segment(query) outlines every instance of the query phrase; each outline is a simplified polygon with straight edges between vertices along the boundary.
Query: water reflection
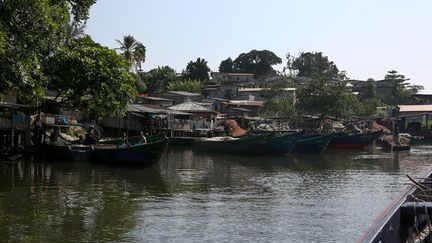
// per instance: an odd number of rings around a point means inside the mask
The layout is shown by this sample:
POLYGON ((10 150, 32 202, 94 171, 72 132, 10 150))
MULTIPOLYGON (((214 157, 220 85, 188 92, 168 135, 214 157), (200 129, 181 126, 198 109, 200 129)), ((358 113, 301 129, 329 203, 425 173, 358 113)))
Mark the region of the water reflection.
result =
POLYGON ((14 164, 0 164, 0 236, 2 241, 77 242, 112 241, 132 242, 153 240, 166 241, 234 241, 238 240, 263 241, 354 241, 373 218, 405 184, 404 173, 419 176, 430 166, 428 162, 432 157, 429 147, 418 147, 407 153, 385 153, 373 148, 360 151, 329 151, 320 155, 297 154, 284 156, 245 156, 199 153, 183 147, 169 147, 163 156, 160 164, 152 168, 133 168, 98 165, 87 163, 54 163, 30 161, 14 164))

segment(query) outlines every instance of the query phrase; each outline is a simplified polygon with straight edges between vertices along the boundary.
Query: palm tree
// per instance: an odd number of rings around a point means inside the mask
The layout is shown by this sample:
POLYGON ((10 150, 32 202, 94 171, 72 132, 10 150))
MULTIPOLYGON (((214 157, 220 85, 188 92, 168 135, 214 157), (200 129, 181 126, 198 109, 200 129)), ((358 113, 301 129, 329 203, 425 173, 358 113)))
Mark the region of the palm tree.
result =
POLYGON ((145 55, 146 49, 144 45, 136 40, 133 36, 129 35, 127 35, 123 37, 123 41, 117 40, 116 41, 120 44, 120 48, 116 48, 116 49, 121 51, 123 56, 124 56, 131 66, 135 66, 141 69, 141 63, 145 61, 145 55))

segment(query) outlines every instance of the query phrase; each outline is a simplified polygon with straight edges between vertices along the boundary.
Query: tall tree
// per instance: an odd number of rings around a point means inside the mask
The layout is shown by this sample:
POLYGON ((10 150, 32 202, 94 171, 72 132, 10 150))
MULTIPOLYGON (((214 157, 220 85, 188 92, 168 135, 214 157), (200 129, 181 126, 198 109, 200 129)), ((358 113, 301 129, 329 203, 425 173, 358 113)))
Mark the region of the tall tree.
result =
POLYGON ((296 74, 299 77, 312 77, 317 75, 322 77, 326 79, 335 80, 342 80, 346 78, 345 72, 340 72, 335 63, 329 60, 327 56, 324 56, 322 52, 301 52, 298 57, 293 57, 288 52, 287 56, 288 60, 287 67, 291 72, 296 74))
POLYGON ((282 63, 282 59, 275 54, 271 51, 267 50, 252 50, 251 52, 245 53, 240 54, 234 61, 234 67, 235 71, 241 72, 254 73, 255 77, 261 77, 270 74, 275 73, 274 69, 271 66, 282 63))
POLYGON ((175 70, 168 66, 161 66, 163 67, 158 67, 149 71, 149 72, 145 73, 142 75, 142 79, 146 85, 147 87, 147 91, 148 93, 152 93, 166 91, 167 87, 170 82, 174 82, 178 80, 178 76, 175 70))
POLYGON ((332 116, 340 118, 345 118, 357 114, 361 105, 356 96, 346 90, 346 81, 331 81, 316 74, 306 85, 299 90, 298 95, 298 108, 304 113, 325 116, 332 116))
POLYGON ((288 118, 292 120, 296 118, 297 114, 295 107, 296 97, 294 92, 288 88, 295 88, 293 80, 289 78, 283 77, 281 79, 271 83, 267 88, 262 90, 260 95, 264 98, 264 114, 268 116, 275 117, 281 117, 288 118))
POLYGON ((232 59, 231 58, 227 58, 227 59, 222 61, 220 64, 219 68, 219 72, 228 73, 230 73, 234 72, 234 63, 232 59))
POLYGON ((55 1, 37 0, 30 1, 26 0, 3 0, 0 4, 0 93, 5 93, 14 88, 22 99, 33 100, 32 97, 40 97, 44 95, 44 88, 47 84, 47 79, 41 68, 44 60, 52 55, 64 45, 68 32, 68 28, 72 20, 78 23, 84 23, 88 18, 89 9, 95 2, 95 0, 59 0, 55 1))
POLYGON ((410 104, 415 102, 412 96, 422 90, 424 86, 415 85, 411 85, 407 81, 411 80, 410 79, 401 74, 394 70, 391 70, 386 74, 384 79, 391 83, 390 92, 383 95, 383 102, 389 105, 410 104))
POLYGON ((204 82, 209 80, 209 75, 210 69, 207 64, 207 62, 205 59, 197 58, 198 59, 194 62, 195 61, 190 61, 187 65, 186 69, 184 70, 182 75, 185 79, 198 80, 202 81, 204 82))
POLYGON ((367 80, 366 83, 365 91, 363 93, 361 98, 364 99, 371 99, 376 98, 377 94, 377 91, 376 84, 375 80, 370 78, 370 79, 367 80))
POLYGON ((122 41, 118 40, 116 40, 120 46, 117 50, 120 50, 125 59, 127 60, 131 67, 133 67, 137 70, 140 70, 142 66, 142 63, 145 62, 145 58, 146 50, 145 46, 140 42, 137 41, 134 37, 130 35, 125 35, 127 36, 124 36, 122 41))
POLYGON ((80 108, 90 113, 104 117, 120 115, 124 112, 127 104, 132 102, 135 95, 135 81, 128 71, 129 67, 125 59, 115 52, 94 42, 88 35, 86 37, 74 40, 67 47, 62 49, 52 56, 45 62, 44 71, 47 75, 49 80, 49 88, 58 91, 58 97, 62 98, 61 103, 67 105, 69 104, 76 108, 80 108))

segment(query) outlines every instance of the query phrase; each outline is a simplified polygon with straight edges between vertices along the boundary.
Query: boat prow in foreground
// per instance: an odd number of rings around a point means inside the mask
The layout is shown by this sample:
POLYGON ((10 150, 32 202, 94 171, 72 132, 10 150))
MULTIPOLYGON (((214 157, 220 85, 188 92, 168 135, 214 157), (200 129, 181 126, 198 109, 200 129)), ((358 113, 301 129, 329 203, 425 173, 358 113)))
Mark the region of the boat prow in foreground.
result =
POLYGON ((427 175, 420 179, 416 182, 409 177, 413 184, 401 192, 378 216, 363 234, 357 242, 362 243, 371 242, 376 243, 380 242, 383 243, 387 242, 391 243, 412 242, 432 242, 432 183, 432 170, 427 175))

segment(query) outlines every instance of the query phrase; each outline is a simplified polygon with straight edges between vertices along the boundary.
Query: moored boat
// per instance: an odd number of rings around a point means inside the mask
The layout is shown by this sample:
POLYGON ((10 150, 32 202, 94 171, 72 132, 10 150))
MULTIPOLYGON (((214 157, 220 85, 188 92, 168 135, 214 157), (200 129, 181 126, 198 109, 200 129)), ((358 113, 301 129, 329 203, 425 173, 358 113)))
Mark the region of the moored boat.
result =
POLYGON ((92 146, 86 145, 67 144, 53 143, 42 144, 42 156, 46 159, 52 161, 72 161, 70 162, 79 161, 90 161, 93 151, 92 146))
POLYGON ((306 135, 301 138, 296 144, 292 152, 297 153, 320 153, 324 151, 327 147, 331 140, 333 136, 333 134, 316 134, 312 135, 306 135))
POLYGON ((382 150, 388 152, 407 151, 411 150, 411 146, 408 144, 403 144, 397 145, 390 141, 385 140, 381 142, 381 146, 382 150))
POLYGON ((282 154, 291 152, 294 147, 299 140, 302 136, 304 132, 293 132, 291 133, 286 133, 274 135, 270 140, 265 146, 266 153, 273 154, 282 154))
POLYGON ((195 150, 202 151, 219 152, 241 154, 263 154, 268 153, 265 145, 270 141, 274 134, 266 134, 262 135, 247 136, 241 138, 223 137, 217 137, 204 139, 196 141, 194 146, 195 150))
POLYGON ((160 136, 160 140, 154 140, 144 144, 140 143, 129 145, 102 144, 93 145, 94 150, 92 158, 92 161, 98 162, 113 163, 128 164, 145 165, 149 165, 154 164, 158 162, 168 142, 168 141, 164 136, 160 136))
POLYGON ((432 186, 431 182, 432 178, 432 171, 431 171, 417 181, 409 177, 413 185, 407 187, 379 214, 365 232, 361 236, 357 243, 367 243, 371 242, 375 243, 382 242, 380 243, 423 242, 432 242, 432 227, 431 223, 432 217, 432 186))
POLYGON ((372 142, 377 136, 380 132, 370 132, 366 133, 353 134, 341 133, 336 133, 332 138, 328 146, 328 148, 333 148, 354 149, 362 149, 372 143, 372 142))

